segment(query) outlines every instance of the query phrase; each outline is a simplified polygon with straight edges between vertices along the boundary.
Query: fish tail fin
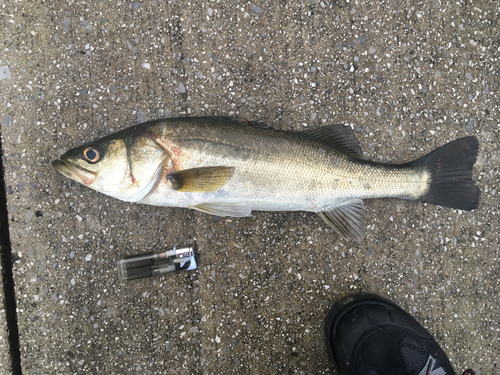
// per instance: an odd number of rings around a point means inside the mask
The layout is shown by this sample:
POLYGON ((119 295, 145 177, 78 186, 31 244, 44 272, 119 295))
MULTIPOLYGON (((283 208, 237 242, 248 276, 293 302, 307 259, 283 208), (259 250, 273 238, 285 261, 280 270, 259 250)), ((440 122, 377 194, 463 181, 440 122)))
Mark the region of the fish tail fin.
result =
POLYGON ((441 147, 427 155, 411 163, 407 164, 411 166, 422 166, 428 170, 431 174, 431 181, 427 192, 416 200, 463 210, 471 210, 477 208, 480 195, 480 191, 472 179, 472 169, 478 154, 479 142, 477 138, 473 136, 469 136, 451 142, 441 147))

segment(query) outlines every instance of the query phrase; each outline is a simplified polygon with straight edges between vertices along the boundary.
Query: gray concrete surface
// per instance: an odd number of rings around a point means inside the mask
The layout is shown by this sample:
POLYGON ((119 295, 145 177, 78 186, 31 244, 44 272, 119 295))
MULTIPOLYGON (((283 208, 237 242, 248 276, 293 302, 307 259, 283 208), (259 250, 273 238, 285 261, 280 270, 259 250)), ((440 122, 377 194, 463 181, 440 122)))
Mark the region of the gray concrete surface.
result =
MULTIPOLYGON (((12 371, 11 356, 10 358, 8 339, 8 335, 5 317, 5 312, 2 308, 1 314, 2 312, 2 317, 0 337, 0 371, 4 374, 10 374, 12 371)), ((1 300, 2 306, 4 306, 4 300, 2 297, 1 300)))
POLYGON ((322 322, 331 304, 345 296, 365 290, 390 298, 412 313, 442 344, 457 372, 471 366, 486 374, 498 374, 500 352, 499 259, 499 99, 500 65, 499 4, 494 1, 339 1, 243 2, 225 1, 65 2, 0 1, 3 41, 0 56, 0 112, 12 240, 23 372, 27 374, 144 373, 186 374, 191 373, 334 374, 325 353, 322 322), (481 148, 474 175, 483 194, 480 208, 470 213, 407 201, 381 200, 367 202, 367 235, 362 245, 340 238, 315 215, 303 213, 256 213, 249 219, 227 219, 181 209, 164 209, 131 204, 112 199, 63 178, 49 164, 66 149, 144 120, 182 115, 220 115, 259 120, 281 129, 300 129, 338 122, 353 125, 368 159, 397 163, 412 160, 453 139, 472 134, 480 138, 481 148), (193 245, 199 249, 199 270, 134 282, 119 282, 114 266, 118 256, 175 246, 193 245))
MULTIPOLYGON (((0 294, 0 373, 4 374, 8 374, 12 373, 12 369, 11 358, 9 350, 9 346, 8 329, 6 315, 6 304, 4 295, 3 290, 0 294)), ((2 268, 1 264, 2 259, 1 250, 0 253, 0 274, 1 276, 2 268)), ((2 245, 0 243, 0 251, 2 245)))

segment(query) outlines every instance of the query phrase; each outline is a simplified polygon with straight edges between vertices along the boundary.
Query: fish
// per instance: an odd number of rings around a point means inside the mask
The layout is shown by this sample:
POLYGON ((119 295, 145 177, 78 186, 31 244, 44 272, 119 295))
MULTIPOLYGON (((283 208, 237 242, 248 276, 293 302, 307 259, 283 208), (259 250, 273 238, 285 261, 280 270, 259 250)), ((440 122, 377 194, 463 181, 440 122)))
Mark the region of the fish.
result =
POLYGON ((340 124, 322 126, 301 131, 280 130, 255 122, 223 117, 178 117, 149 121, 130 127, 69 150, 52 163, 52 167, 65 176, 109 196, 125 201, 158 206, 188 208, 219 216, 242 217, 250 216, 252 211, 305 211, 317 213, 340 235, 362 243, 365 229, 365 214, 364 199, 385 198, 398 198, 429 203, 462 210, 472 210, 478 207, 480 191, 472 179, 473 168, 478 154, 479 142, 475 136, 469 136, 455 140, 416 160, 402 164, 386 164, 364 159, 362 149, 351 127, 340 124))

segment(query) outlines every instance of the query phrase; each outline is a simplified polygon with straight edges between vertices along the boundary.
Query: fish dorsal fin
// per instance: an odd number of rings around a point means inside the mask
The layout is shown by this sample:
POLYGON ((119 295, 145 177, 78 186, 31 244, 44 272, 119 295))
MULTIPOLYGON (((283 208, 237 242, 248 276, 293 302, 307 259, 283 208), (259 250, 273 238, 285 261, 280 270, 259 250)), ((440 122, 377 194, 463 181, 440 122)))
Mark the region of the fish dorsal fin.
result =
POLYGON ((215 203, 205 203, 190 207, 190 208, 214 215, 221 216, 243 217, 250 216, 251 212, 251 209, 249 205, 243 202, 219 202, 215 203))
POLYGON ((235 118, 224 116, 212 116, 208 118, 210 118, 219 122, 232 124, 235 123, 246 125, 259 128, 271 128, 270 126, 263 122, 255 120, 250 120, 235 118))
POLYGON ((364 235, 365 221, 365 210, 363 201, 359 199, 355 199, 344 203, 342 205, 338 206, 327 212, 319 212, 318 215, 322 217, 336 232, 343 236, 352 238, 359 243, 362 243, 364 235))
POLYGON ((235 168, 231 167, 217 166, 219 167, 205 167, 182 170, 168 175, 168 179, 172 184, 174 190, 182 192, 212 192, 216 191, 226 184, 233 175, 235 168))
POLYGON ((363 152, 358 140, 350 126, 345 126, 342 124, 336 124, 332 125, 328 125, 313 129, 308 129, 301 132, 313 137, 329 145, 329 146, 346 155, 357 158, 362 158, 363 152))

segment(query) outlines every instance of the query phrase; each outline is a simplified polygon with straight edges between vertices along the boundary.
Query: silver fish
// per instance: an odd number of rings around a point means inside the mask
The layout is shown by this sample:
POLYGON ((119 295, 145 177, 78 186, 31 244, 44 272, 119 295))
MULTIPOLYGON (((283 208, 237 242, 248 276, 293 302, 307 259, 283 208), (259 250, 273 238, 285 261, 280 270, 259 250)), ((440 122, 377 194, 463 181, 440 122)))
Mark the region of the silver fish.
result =
POLYGON ((249 216, 252 210, 269 211, 309 211, 317 213, 340 234, 362 243, 365 227, 363 198, 399 198, 422 201, 464 210, 477 208, 480 193, 472 178, 472 169, 478 153, 478 140, 474 137, 465 137, 447 144, 416 161, 400 165, 383 164, 363 159, 361 148, 351 128, 341 125, 331 125, 299 132, 278 130, 236 119, 207 117, 193 118, 188 117, 157 120, 139 124, 70 150, 53 162, 54 168, 66 176, 100 192, 125 201, 161 206, 192 208, 215 215, 240 217, 249 216))

